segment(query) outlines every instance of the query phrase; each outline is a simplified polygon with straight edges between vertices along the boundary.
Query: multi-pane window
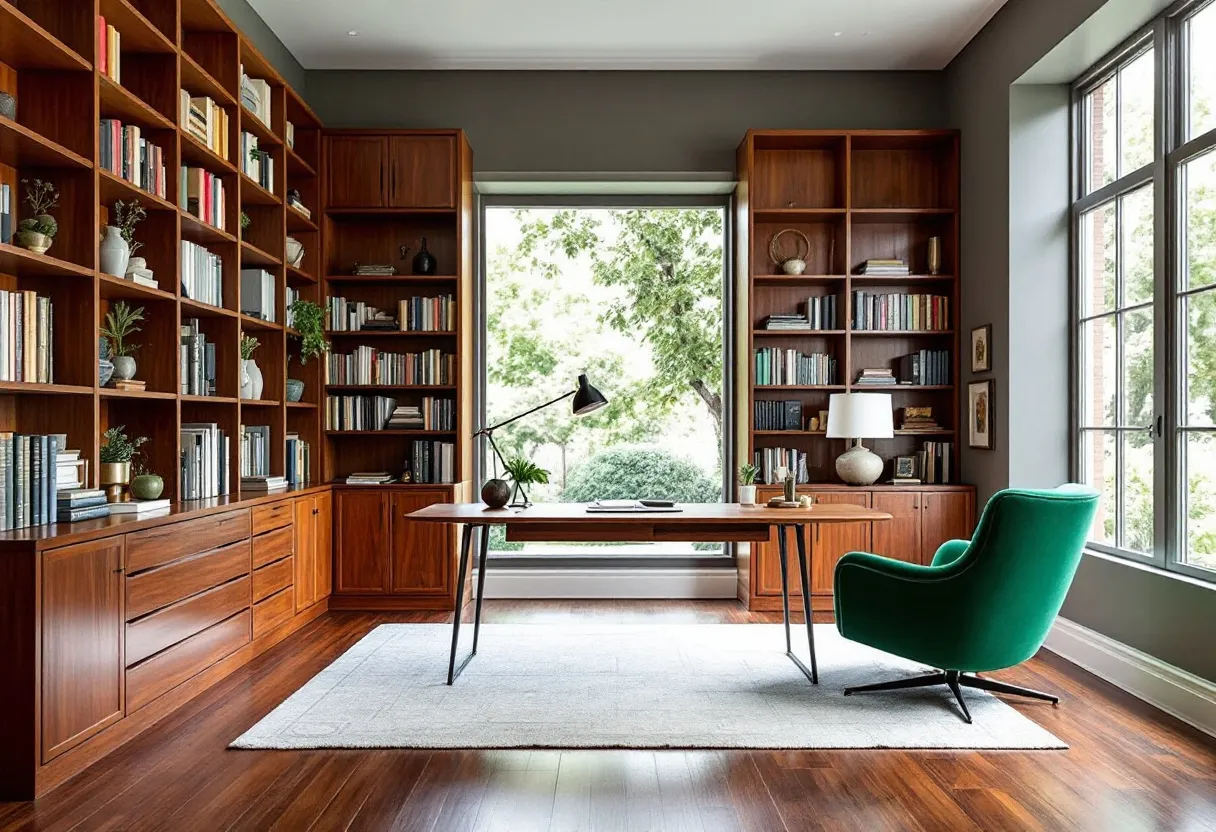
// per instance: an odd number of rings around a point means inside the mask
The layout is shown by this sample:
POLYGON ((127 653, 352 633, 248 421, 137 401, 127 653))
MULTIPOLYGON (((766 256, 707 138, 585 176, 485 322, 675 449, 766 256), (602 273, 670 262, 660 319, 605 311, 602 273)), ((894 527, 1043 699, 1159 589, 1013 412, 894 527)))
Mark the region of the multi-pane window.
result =
POLYGON ((1076 385, 1074 464, 1078 477, 1102 492, 1100 509, 1089 538, 1092 547, 1216 580, 1216 2, 1188 2, 1175 7, 1075 85, 1077 138, 1073 211, 1076 385))

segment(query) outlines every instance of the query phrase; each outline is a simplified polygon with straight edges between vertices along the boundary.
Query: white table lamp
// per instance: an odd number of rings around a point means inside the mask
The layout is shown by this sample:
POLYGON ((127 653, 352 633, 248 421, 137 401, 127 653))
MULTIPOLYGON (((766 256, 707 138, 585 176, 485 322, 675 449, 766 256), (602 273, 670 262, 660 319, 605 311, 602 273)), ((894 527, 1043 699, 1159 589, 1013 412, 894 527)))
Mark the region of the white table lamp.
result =
POLYGON ((826 437, 854 440, 854 445, 836 460, 836 472, 845 483, 856 486, 869 486, 881 476, 884 466, 883 460, 861 444, 862 439, 884 439, 894 437, 891 395, 886 393, 849 393, 830 395, 826 437))

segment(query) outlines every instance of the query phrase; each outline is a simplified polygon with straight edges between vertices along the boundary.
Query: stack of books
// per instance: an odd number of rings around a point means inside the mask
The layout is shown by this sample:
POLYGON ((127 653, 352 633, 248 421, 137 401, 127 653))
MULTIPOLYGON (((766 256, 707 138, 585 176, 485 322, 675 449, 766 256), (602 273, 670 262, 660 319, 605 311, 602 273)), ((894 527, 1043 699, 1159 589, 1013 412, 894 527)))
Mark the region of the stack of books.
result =
POLYGON ((903 356, 899 362, 899 380, 901 384, 938 386, 937 385, 950 385, 950 355, 948 350, 921 350, 916 353, 903 356))
POLYGON ((136 267, 129 264, 125 277, 140 285, 155 288, 159 288, 158 281, 155 280, 153 272, 149 269, 136 267))
POLYGON ((900 422, 900 430, 906 432, 935 432, 941 430, 940 426, 932 415, 932 407, 925 406, 903 407, 900 422))
POLYGON ((401 405, 395 407, 386 424, 386 429, 419 430, 424 427, 424 418, 421 408, 416 405, 401 405))
POLYGON ((53 306, 49 297, 42 297, 29 290, 12 291, 0 289, 0 381, 40 383, 54 383, 54 353, 53 306))
POLYGON ((341 431, 376 431, 385 429, 387 422, 396 409, 396 399, 380 396, 353 395, 355 396, 327 396, 326 409, 326 430, 341 431))
POLYGON ((402 405, 395 407, 386 424, 386 429, 441 431, 455 430, 455 402, 451 399, 429 397, 423 397, 421 405, 402 405))
POLYGON ((893 386, 898 383, 892 371, 888 369, 879 369, 871 368, 869 369, 862 369, 855 382, 855 386, 893 386))
POLYGON ((225 230, 226 197, 223 182, 219 177, 204 169, 182 166, 180 182, 180 207, 189 214, 219 230, 225 230))
POLYGON ((9 243, 12 237, 14 224, 12 198, 12 187, 6 183, 0 183, 0 243, 9 243))
POLYGON ((894 293, 875 294, 857 290, 854 294, 853 326, 855 330, 872 331, 941 331, 950 329, 949 302, 948 296, 920 294, 894 293))
POLYGON ((258 138, 252 133, 242 132, 239 151, 240 159, 240 166, 243 173, 269 192, 274 193, 274 160, 268 152, 259 149, 258 138))
POLYGON ((181 245, 182 267, 182 295, 189 299, 219 307, 223 307, 223 259, 202 246, 187 240, 182 240, 181 245))
POLYGON ((253 78, 247 75, 242 64, 240 68, 241 84, 241 103, 244 108, 255 115, 268 129, 271 124, 271 95, 270 86, 266 80, 253 78))
POLYGON ((222 159, 228 160, 229 134, 229 117, 226 111, 209 97, 192 97, 186 89, 180 89, 180 116, 182 129, 201 143, 222 159))
POLYGON ((108 386, 114 389, 124 391, 136 391, 141 392, 146 389, 146 381, 142 380, 130 380, 112 379, 108 386))
POLYGON ((953 449, 953 443, 929 441, 924 443, 923 450, 918 453, 918 469, 921 473, 922 480, 928 484, 949 484, 951 480, 953 449))
POLYGON ((327 376, 329 385, 452 385, 455 378, 455 356, 434 348, 420 353, 386 353, 369 346, 359 346, 350 354, 330 353, 327 357, 327 376))
POLYGON ((186 320, 180 328, 180 391, 181 395, 206 396, 216 396, 216 345, 207 341, 205 333, 201 332, 199 319, 191 318, 186 320))
POLYGON ((769 330, 789 330, 794 331, 811 329, 811 324, 805 315, 793 314, 777 314, 766 317, 764 324, 764 329, 769 330))
POLYGON ((56 462, 57 469, 56 484, 57 489, 63 491, 69 491, 83 488, 88 480, 88 460, 80 458, 80 450, 62 450, 57 453, 56 462))
POLYGON ((352 273, 357 276, 392 276, 396 274, 396 267, 390 264, 360 264, 356 263, 352 273))
POLYGON ((280 476, 242 476, 240 489, 244 492, 272 492, 285 490, 288 486, 287 478, 280 476))
POLYGON ((415 297, 398 301, 398 316, 401 331, 438 331, 449 332, 455 330, 455 317, 456 307, 453 296, 446 295, 437 297, 415 297))
POLYGON ((99 161, 102 168, 148 192, 162 198, 166 197, 167 177, 163 149, 141 137, 141 127, 134 125, 124 126, 119 119, 101 119, 99 133, 99 161))
POLYGON ((859 273, 863 275, 886 275, 895 276, 908 275, 910 271, 906 261, 899 259, 868 259, 863 264, 859 273))
POLYGON ((387 472, 366 472, 362 473, 352 473, 345 478, 344 482, 349 485, 381 485, 391 483, 395 481, 395 477, 387 472))
POLYGON ((761 448, 754 452, 754 465, 761 470, 759 480, 765 484, 775 484, 781 481, 777 475, 777 469, 784 467, 794 472, 797 483, 809 483, 809 476, 806 453, 795 448, 761 448))
POLYGON ((131 500, 110 504, 110 513, 114 515, 149 516, 160 513, 165 515, 169 512, 171 501, 167 498, 148 500, 131 500))
POLYGON ((81 488, 58 491, 56 502, 56 522, 69 523, 105 517, 111 515, 111 506, 107 502, 106 496, 103 490, 81 488))
POLYGON ((805 354, 793 349, 766 348, 755 350, 755 385, 760 386, 806 386, 831 385, 836 383, 837 363, 833 356, 819 353, 805 354))
POLYGON ((241 269, 240 286, 240 306, 242 313, 270 322, 275 322, 275 277, 270 271, 258 268, 241 269))
POLYGON ((455 443, 417 440, 412 443, 412 475, 415 482, 422 483, 450 483, 455 481, 455 443))
POLYGON ((294 190, 288 193, 287 205, 298 213, 307 218, 311 218, 311 210, 304 205, 298 192, 294 190))
POLYGON ((51 435, 26 435, 0 431, 0 503, 3 507, 3 519, 0 523, 0 529, 15 529, 46 524, 55 521, 56 509, 58 470, 58 437, 51 435))
POLYGON ((180 431, 181 445, 181 465, 182 499, 190 500, 223 496, 230 493, 230 479, 228 467, 230 456, 230 438, 214 423, 183 423, 180 431))
POLYGON ((301 440, 297 432, 289 432, 286 436, 285 478, 291 487, 304 487, 310 482, 310 447, 308 442, 301 440))
POLYGON ((754 402, 754 429, 765 431, 788 431, 801 430, 803 426, 802 403, 796 400, 776 401, 763 400, 754 402))
POLYGON ((388 331, 395 331, 399 329, 396 318, 386 311, 381 310, 362 301, 349 301, 343 296, 329 296, 327 300, 328 329, 332 331, 357 331, 365 329, 376 329, 388 331))
POLYGON ((245 479, 253 477, 270 477, 271 461, 271 427, 267 425, 243 426, 241 428, 240 464, 243 489, 245 479))
POLYGON ((121 35, 112 25, 108 25, 104 16, 98 16, 98 71, 103 75, 117 84, 121 84, 121 35))

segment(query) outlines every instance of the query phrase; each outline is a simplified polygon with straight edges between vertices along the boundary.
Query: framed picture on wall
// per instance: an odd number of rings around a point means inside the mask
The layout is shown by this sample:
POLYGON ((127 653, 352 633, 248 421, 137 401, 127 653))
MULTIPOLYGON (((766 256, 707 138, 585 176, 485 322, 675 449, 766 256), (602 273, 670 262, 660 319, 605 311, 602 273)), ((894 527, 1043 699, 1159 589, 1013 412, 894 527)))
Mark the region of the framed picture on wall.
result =
POLYGON ((994 446, 993 413, 993 383, 991 379, 968 383, 968 443, 970 448, 991 450, 994 446))
POLYGON ((971 329, 971 373, 977 373, 988 372, 992 371, 991 346, 992 326, 989 324, 971 329))

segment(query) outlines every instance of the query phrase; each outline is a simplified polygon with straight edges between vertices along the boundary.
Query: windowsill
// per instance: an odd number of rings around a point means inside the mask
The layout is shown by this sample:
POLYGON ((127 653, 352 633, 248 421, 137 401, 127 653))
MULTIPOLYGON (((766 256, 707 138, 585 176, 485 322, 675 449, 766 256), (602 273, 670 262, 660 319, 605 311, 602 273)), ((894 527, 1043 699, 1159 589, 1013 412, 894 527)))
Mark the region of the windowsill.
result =
POLYGON ((503 552, 489 552, 487 556, 488 562, 491 566, 518 568, 626 568, 630 569, 645 568, 735 568, 734 558, 726 554, 633 556, 589 553, 584 551, 565 554, 548 554, 541 556, 525 553, 503 552))
POLYGON ((1185 573, 1166 569, 1153 564, 1145 563, 1091 549, 1085 548, 1082 554, 1126 567, 1145 572, 1157 576, 1175 580, 1208 590, 1216 591, 1216 580, 1208 581, 1194 577, 1185 573))

